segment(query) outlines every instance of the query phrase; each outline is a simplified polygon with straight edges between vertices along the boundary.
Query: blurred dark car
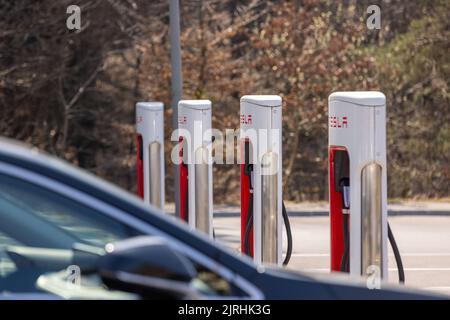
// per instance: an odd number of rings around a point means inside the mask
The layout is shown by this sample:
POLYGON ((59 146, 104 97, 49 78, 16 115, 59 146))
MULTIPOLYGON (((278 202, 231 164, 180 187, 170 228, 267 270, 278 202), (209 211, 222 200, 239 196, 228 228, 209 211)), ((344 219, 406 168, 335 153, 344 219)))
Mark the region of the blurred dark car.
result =
POLYGON ((359 284, 331 276, 314 277, 277 268, 258 268, 249 258, 240 256, 198 232, 190 230, 185 224, 145 204, 138 198, 91 175, 37 151, 7 140, 0 140, 0 299, 51 299, 56 298, 79 299, 181 299, 185 298, 196 299, 220 298, 233 299, 424 299, 436 297, 393 286, 382 290, 370 290, 359 284))

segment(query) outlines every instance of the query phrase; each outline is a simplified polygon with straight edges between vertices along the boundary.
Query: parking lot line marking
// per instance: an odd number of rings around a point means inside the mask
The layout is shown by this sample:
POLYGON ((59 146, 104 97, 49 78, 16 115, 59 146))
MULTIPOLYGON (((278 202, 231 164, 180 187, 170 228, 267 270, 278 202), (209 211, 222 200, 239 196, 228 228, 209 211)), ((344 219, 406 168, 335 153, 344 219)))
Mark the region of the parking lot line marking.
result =
MULTIPOLYGON (((450 256, 450 253, 407 253, 403 254, 401 253, 402 256, 421 257, 432 256, 440 257, 445 256, 450 256)), ((391 253, 388 255, 393 256, 393 254, 391 253)))
MULTIPOLYGON (((420 271, 441 271, 445 272, 446 271, 450 271, 450 268, 404 268, 404 271, 413 271, 411 272, 420 271)), ((305 271, 322 272, 326 272, 331 270, 328 268, 306 268, 300 270, 305 271)), ((399 270, 396 268, 388 268, 388 270, 393 272, 399 270)))
POLYGON ((435 286, 433 287, 426 287, 423 289, 430 290, 446 291, 450 291, 450 286, 435 286))
POLYGON ((298 269, 301 271, 319 272, 330 272, 330 269, 328 268, 307 268, 305 269, 298 269))
MULTIPOLYGON (((450 271, 450 268, 404 268, 405 271, 450 271)), ((398 271, 398 269, 396 268, 389 268, 389 271, 398 271)))
POLYGON ((292 253, 291 257, 328 257, 331 255, 327 254, 323 254, 319 253, 315 254, 314 253, 310 254, 294 253, 292 253))
MULTIPOLYGON (((426 257, 428 256, 433 257, 433 256, 437 257, 450 256, 450 253, 401 253, 401 256, 408 257, 426 257)), ((330 255, 326 253, 292 253, 292 257, 329 257, 330 255)), ((389 256, 395 256, 391 253, 389 253, 389 256)))

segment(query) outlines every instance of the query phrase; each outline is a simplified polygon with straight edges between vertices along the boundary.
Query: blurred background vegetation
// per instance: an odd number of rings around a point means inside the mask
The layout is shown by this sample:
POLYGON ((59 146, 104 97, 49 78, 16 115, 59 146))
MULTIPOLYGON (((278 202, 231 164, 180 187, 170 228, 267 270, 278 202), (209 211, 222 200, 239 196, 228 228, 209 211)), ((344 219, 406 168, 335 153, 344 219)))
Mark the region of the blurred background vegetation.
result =
MULTIPOLYGON (((184 98, 206 98, 213 101, 213 126, 218 129, 238 128, 239 98, 245 94, 278 94, 283 97, 284 109, 284 198, 296 201, 327 200, 327 96, 335 90, 380 90, 386 94, 388 101, 388 156, 389 196, 397 198, 437 198, 450 196, 450 105, 449 84, 450 2, 445 0, 334 1, 328 0, 267 1, 259 0, 181 0, 182 47, 184 98), (371 3, 381 6, 382 30, 368 30, 366 9, 371 3)), ((170 70, 168 28, 168 0, 41 0, 0 0, 0 134, 27 142, 103 177, 133 192, 136 188, 134 117, 135 101, 158 100, 170 106, 170 70), (74 32, 66 28, 66 8, 72 4, 80 5, 82 30, 74 32)), ((239 172, 236 165, 217 165, 214 169, 215 203, 236 203, 239 199, 239 172)), ((170 158, 171 109, 166 107, 166 159, 170 158)), ((174 199, 171 164, 167 163, 166 191, 169 200, 174 199)))

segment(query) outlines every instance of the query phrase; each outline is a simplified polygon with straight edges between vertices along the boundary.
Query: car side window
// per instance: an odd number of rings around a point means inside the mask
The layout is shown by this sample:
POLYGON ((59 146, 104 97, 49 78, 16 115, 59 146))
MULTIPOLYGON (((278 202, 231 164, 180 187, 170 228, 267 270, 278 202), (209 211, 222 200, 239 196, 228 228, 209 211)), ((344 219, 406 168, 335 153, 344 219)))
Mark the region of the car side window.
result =
POLYGON ((4 174, 0 174, 0 292, 36 292, 35 283, 40 274, 45 272, 61 270, 70 265, 70 261, 65 265, 63 259, 61 263, 55 263, 55 256, 62 260, 66 251, 70 254, 75 243, 82 243, 103 248, 108 243, 139 235, 139 232, 101 212, 60 194, 32 183, 4 174))
MULTIPOLYGON (((89 207, 54 192, 31 183, 4 175, 0 175, 0 201, 14 208, 25 217, 32 218, 59 229, 78 241, 84 242, 93 245, 103 246, 107 243, 127 238, 137 234, 138 233, 125 225, 89 207)), ((0 208, 0 217, 4 222, 6 217, 0 208)), ((18 233, 16 237, 25 237, 28 235, 18 233)))
POLYGON ((10 246, 17 246, 22 245, 16 241, 2 232, 0 232, 0 278, 5 277, 10 274, 14 272, 16 268, 14 264, 11 260, 6 253, 6 248, 10 246))

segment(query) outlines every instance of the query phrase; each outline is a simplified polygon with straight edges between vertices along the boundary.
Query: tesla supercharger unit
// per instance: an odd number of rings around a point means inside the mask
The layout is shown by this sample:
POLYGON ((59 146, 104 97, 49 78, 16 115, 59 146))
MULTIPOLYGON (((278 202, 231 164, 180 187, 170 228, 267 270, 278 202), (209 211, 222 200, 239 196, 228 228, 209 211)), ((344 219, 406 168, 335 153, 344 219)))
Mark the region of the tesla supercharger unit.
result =
POLYGON ((282 252, 282 154, 281 146, 282 132, 281 97, 274 95, 251 95, 240 98, 240 138, 241 200, 241 252, 253 257, 256 264, 281 264, 282 252))
POLYGON ((202 231, 213 237, 213 231, 212 220, 213 216, 212 149, 211 118, 211 102, 208 100, 180 100, 178 106, 178 114, 180 153, 180 218, 188 223, 191 227, 202 231))
POLYGON ((388 232, 387 215, 386 137, 386 100, 384 94, 377 92, 337 92, 330 95, 329 100, 329 179, 330 201, 331 249, 331 271, 349 272, 351 275, 368 277, 377 274, 382 279, 386 280, 388 275, 387 262, 387 236, 388 232))
POLYGON ((147 203, 159 208, 164 209, 164 176, 164 105, 160 102, 138 102, 136 105, 136 119, 137 141, 137 167, 138 195, 147 203))

